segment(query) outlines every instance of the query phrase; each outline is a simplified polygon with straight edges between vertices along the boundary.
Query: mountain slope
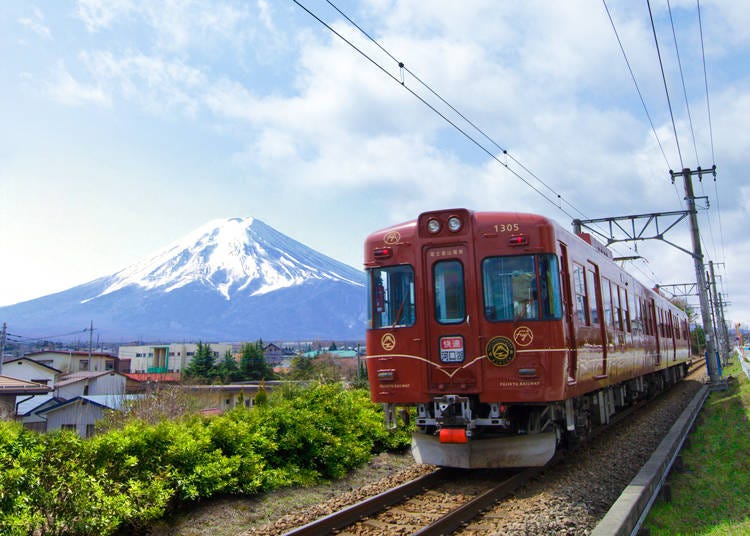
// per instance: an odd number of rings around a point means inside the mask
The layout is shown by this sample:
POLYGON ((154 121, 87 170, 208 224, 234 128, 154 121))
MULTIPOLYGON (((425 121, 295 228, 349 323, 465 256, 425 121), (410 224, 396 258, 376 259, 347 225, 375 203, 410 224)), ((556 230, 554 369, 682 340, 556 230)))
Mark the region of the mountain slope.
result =
POLYGON ((197 340, 312 339, 363 338, 366 315, 364 277, 362 272, 330 258, 280 233, 259 220, 250 217, 211 221, 153 256, 137 262, 111 276, 98 279, 63 292, 0 308, 0 318, 8 323, 13 332, 29 336, 65 333, 85 328, 92 319, 102 339, 197 340))

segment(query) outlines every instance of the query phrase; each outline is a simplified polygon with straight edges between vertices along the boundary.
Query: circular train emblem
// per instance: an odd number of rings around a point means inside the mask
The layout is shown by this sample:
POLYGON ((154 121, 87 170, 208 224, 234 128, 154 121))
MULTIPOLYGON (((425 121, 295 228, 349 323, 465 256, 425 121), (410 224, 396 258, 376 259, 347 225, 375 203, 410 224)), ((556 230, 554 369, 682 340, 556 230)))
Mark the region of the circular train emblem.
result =
POLYGON ((381 344, 382 348, 386 351, 392 351, 396 344, 396 340, 394 335, 390 333, 387 333, 382 336, 381 340, 381 344))
POLYGON ((488 343, 486 348, 487 356, 490 362, 497 366, 505 366, 511 363, 515 356, 515 348, 512 341, 506 337, 502 336, 498 336, 491 339, 488 343))
POLYGON ((513 338, 516 344, 523 347, 530 345, 533 340, 533 331, 529 327, 525 326, 520 326, 514 331, 513 338))
POLYGON ((401 239, 401 237, 400 232, 396 231, 392 231, 385 235, 384 239, 384 243, 390 245, 392 245, 400 243, 401 239))

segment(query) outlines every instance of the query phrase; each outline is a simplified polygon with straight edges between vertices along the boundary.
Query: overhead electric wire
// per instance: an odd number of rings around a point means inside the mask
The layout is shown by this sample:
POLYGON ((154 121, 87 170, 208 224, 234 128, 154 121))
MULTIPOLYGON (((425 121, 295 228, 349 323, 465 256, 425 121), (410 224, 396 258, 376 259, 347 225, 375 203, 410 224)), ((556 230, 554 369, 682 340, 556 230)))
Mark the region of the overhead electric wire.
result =
MULTIPOLYGON (((327 23, 306 7, 297 0, 291 0, 297 5, 374 65, 395 81, 436 114, 458 131, 465 137, 498 163, 504 167, 533 190, 550 203, 572 219, 576 219, 574 216, 560 206, 552 199, 546 195, 529 181, 496 156, 496 154, 489 150, 481 143, 412 89, 405 84, 354 44, 343 36, 327 23)), ((548 189, 557 195, 558 199, 562 201, 562 196, 542 181, 539 181, 548 189)), ((399 67, 403 66, 403 62, 399 62, 399 67)), ((574 207, 573 208, 582 215, 579 210, 574 207)), ((392 59, 393 57, 389 52, 388 54, 392 59)), ((502 152, 507 155, 507 150, 502 152)), ((339 8, 335 8, 340 12, 339 8)))
POLYGON ((674 133, 681 169, 684 169, 684 165, 675 123, 667 82, 660 50, 651 7, 650 0, 647 0, 649 15, 657 53, 667 101, 674 133))
POLYGON ((84 328, 84 329, 68 333, 56 335, 49 336, 35 337, 31 337, 15 334, 9 333, 6 335, 27 341, 41 341, 53 339, 66 337, 80 334, 91 330, 88 328, 84 328))
MULTIPOLYGON (((494 160, 500 164, 556 208, 572 219, 576 219, 575 217, 556 203, 507 164, 501 160, 481 143, 412 89, 405 84, 404 80, 396 77, 385 68, 305 6, 297 0, 291 0, 313 18, 369 61, 393 80, 398 83, 411 94, 494 160)), ((498 144, 487 134, 453 106, 422 80, 387 50, 330 0, 325 1, 397 64, 399 68, 409 74, 462 119, 502 152, 551 192, 557 196, 558 200, 565 203, 582 216, 587 217, 584 213, 567 201, 558 193, 498 144)), ((649 279, 656 281, 636 266, 635 267, 649 279)), ((668 161, 662 148, 662 152, 669 168, 668 161)), ((632 246, 626 246, 629 250, 633 251, 632 246)))
MULTIPOLYGON (((700 39, 705 91, 710 143, 712 162, 716 164, 714 144, 710 103, 705 52, 701 10, 700 5, 700 1, 696 0, 699 28, 700 39)), ((714 176, 714 183, 718 217, 719 223, 720 240, 722 252, 722 258, 726 257, 724 246, 724 237, 718 189, 716 178, 714 176)))
MULTIPOLYGON (((374 38, 330 0, 326 0, 334 9, 386 54, 402 69, 408 73, 418 82, 450 109, 479 133, 488 141, 546 188, 552 193, 556 195, 560 201, 566 204, 572 209, 577 212, 582 216, 586 215, 571 203, 567 201, 559 194, 503 147, 501 146, 482 129, 445 99, 402 62, 395 57, 374 38)), ((404 84, 403 79, 400 83, 404 84)))
POLYGON ((700 166, 700 160, 698 154, 697 146, 691 113, 689 103, 681 60, 672 13, 670 1, 668 0, 667 1, 670 23, 674 40, 675 50, 683 91, 688 119, 692 138, 696 161, 697 165, 700 166))
POLYGON ((665 162, 667 169, 672 168, 665 153, 660 139, 657 133, 651 116, 646 105, 643 95, 638 84, 616 27, 608 6, 606 0, 602 0, 613 30, 619 45, 622 54, 637 92, 646 115, 649 121, 652 131, 657 142, 665 162))

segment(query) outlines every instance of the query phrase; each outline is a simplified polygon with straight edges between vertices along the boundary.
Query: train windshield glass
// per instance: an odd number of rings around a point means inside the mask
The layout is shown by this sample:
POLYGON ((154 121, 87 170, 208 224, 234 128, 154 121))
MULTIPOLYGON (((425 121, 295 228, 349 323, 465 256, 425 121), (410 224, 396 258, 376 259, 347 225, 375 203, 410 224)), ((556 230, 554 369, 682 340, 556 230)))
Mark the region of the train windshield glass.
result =
POLYGON ((463 323, 466 314, 464 281, 462 264, 456 260, 435 262, 433 279, 434 283, 435 309, 436 321, 445 324, 463 323))
POLYGON ((414 325, 415 316, 414 272, 412 266, 402 265, 390 267, 372 269, 370 280, 370 303, 371 323, 373 328, 404 326, 414 325))
POLYGON ((560 290, 556 256, 550 255, 523 255, 519 256, 491 257, 484 260, 482 266, 485 317, 491 321, 510 321, 561 318, 560 290))

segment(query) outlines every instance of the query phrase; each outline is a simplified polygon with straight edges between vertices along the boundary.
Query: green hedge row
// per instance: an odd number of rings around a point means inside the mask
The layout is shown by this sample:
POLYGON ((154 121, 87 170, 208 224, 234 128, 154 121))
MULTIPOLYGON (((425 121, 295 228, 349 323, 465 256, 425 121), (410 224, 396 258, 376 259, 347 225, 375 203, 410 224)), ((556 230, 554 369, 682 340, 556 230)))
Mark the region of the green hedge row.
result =
POLYGON ((291 485, 306 485, 343 476, 351 469, 367 461, 374 453, 405 448, 409 442, 408 432, 402 430, 394 434, 384 430, 380 408, 370 402, 366 390, 345 390, 341 386, 326 384, 302 389, 292 388, 271 395, 267 404, 250 409, 238 408, 215 418, 193 417, 150 425, 136 420, 128 422, 121 428, 84 440, 71 432, 40 434, 23 430, 17 423, 0 423, 0 534, 17 535, 42 534, 111 534, 122 527, 138 530, 182 502, 206 498, 219 494, 251 494, 291 485))

